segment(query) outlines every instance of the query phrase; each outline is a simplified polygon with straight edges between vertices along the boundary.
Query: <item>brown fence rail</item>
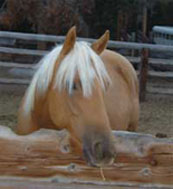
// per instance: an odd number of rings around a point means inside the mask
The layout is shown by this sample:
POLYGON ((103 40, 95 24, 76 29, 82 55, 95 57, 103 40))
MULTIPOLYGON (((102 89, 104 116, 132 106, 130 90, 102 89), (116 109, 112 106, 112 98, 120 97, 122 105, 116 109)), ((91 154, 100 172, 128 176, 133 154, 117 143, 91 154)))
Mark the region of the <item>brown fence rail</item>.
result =
POLYGON ((121 189, 134 188, 167 189, 172 188, 173 184, 173 139, 169 138, 170 139, 157 138, 151 135, 121 131, 113 132, 115 139, 116 158, 114 164, 102 169, 88 166, 82 157, 81 154, 75 153, 75 147, 71 144, 69 134, 66 130, 61 131, 49 130, 44 129, 25 136, 20 136, 15 134, 7 127, 0 126, 0 148, 3 149, 0 154, 0 188, 29 188, 27 189, 38 188, 51 188, 49 189, 58 188, 72 188, 90 188, 121 189), (20 181, 23 187, 20 187, 20 181), (4 185, 5 182, 6 187, 4 185))

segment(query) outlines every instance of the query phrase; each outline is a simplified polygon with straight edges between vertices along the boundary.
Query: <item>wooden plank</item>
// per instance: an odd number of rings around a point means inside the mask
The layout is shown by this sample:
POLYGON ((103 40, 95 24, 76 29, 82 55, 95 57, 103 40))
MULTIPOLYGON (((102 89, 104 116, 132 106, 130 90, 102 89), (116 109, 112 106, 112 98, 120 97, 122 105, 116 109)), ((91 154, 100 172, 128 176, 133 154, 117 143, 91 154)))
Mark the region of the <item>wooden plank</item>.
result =
POLYGON ((0 62, 0 67, 15 68, 19 68, 30 69, 34 68, 35 64, 28 64, 20 63, 6 62, 0 62))
MULTIPOLYGON (((164 79, 162 78, 169 79, 173 79, 173 72, 167 72, 169 71, 164 72, 158 71, 148 71, 148 76, 155 78, 159 78, 164 79)), ((139 76, 139 71, 136 71, 138 76, 139 76)))
POLYGON ((139 64, 140 62, 140 57, 136 57, 128 56, 124 56, 132 63, 139 64))
MULTIPOLYGON (((14 39, 29 40, 29 41, 32 40, 47 42, 52 42, 57 43, 55 42, 62 43, 63 43, 65 39, 65 36, 57 36, 53 35, 39 34, 24 33, 18 32, 14 32, 0 31, 0 37, 10 38, 14 39)), ((88 38, 84 38, 78 37, 77 40, 91 42, 93 42, 97 39, 88 38)))
POLYGON ((47 35, 43 34, 34 34, 28 33, 12 32, 0 31, 0 37, 10 38, 25 40, 34 40, 38 41, 53 42, 63 42, 65 38, 64 36, 47 35))
POLYGON ((154 71, 149 71, 148 74, 150 77, 156 77, 154 78, 158 77, 156 78, 162 78, 173 79, 173 72, 167 72, 169 71, 164 72, 156 71, 158 72, 154 71))
POLYGON ((156 188, 171 188, 173 184, 173 138, 168 139, 164 138, 164 139, 157 138, 151 135, 133 133, 122 131, 113 132, 115 139, 116 158, 113 165, 103 168, 103 172, 106 180, 104 181, 101 175, 99 168, 93 167, 89 167, 82 158, 82 154, 76 152, 76 148, 70 142, 70 134, 65 130, 62 131, 48 130, 43 129, 32 134, 24 136, 19 136, 14 133, 7 127, 0 126, 0 147, 1 151, 0 156, 0 179, 5 178, 11 180, 15 180, 45 181, 45 183, 59 183, 86 184, 93 184, 97 186, 104 186, 105 189, 108 186, 123 186, 135 188, 135 187, 156 188))
POLYGON ((169 95, 173 95, 173 88, 170 88, 166 87, 168 88, 162 87, 160 87, 156 86, 158 87, 151 86, 147 86, 147 93, 158 94, 169 95))
MULTIPOLYGON (((173 52, 173 48, 172 46, 162 45, 149 44, 145 43, 127 42, 115 41, 110 40, 108 44, 108 48, 123 48, 132 49, 136 49, 140 50, 144 48, 147 49, 154 51, 166 51, 173 52)), ((50 42, 58 42, 62 43, 63 42, 65 37, 63 36, 46 35, 42 34, 31 34, 25 33, 11 32, 7 32, 1 31, 0 33, 0 37, 4 37, 11 38, 27 40, 36 40, 50 42)), ((95 39, 87 38, 79 38, 77 39, 81 41, 91 42, 95 41, 95 39)))
POLYGON ((48 53, 50 51, 36 50, 26 49, 16 48, 4 47, 0 47, 0 53, 14 54, 25 55, 40 56, 42 56, 48 53))
MULTIPOLYGON (((173 66, 173 59, 166 59, 154 58, 150 58, 148 59, 149 63, 149 64, 158 65, 173 66)), ((133 63, 138 64, 140 63, 140 57, 138 57, 126 56, 126 57, 129 61, 133 63)))
POLYGON ((108 48, 114 49, 119 48, 131 49, 142 50, 143 48, 154 51, 170 52, 173 52, 173 46, 159 45, 152 44, 142 43, 130 42, 114 41, 110 40, 108 43, 108 48))
POLYGON ((14 84, 27 85, 31 82, 30 81, 29 79, 19 79, 5 78, 0 78, 0 83, 3 84, 14 84))
POLYGON ((154 186, 151 184, 142 185, 136 184, 128 184, 128 186, 124 183, 110 183, 106 184, 102 183, 93 183, 89 182, 83 183, 62 183, 55 179, 51 181, 47 182, 43 180, 44 181, 38 180, 30 180, 24 179, 20 180, 14 179, 1 179, 0 182, 0 187, 4 189, 98 189, 102 188, 107 189, 144 189, 144 188, 149 189, 172 189, 172 187, 170 186, 166 186, 162 185, 154 186))
POLYGON ((149 63, 153 64, 154 65, 162 65, 173 66, 173 59, 167 59, 153 58, 149 58, 149 63))
MULTIPOLYGON (((109 185, 99 184, 85 183, 87 184, 81 183, 62 183, 58 182, 58 179, 51 179, 53 180, 48 182, 44 181, 38 180, 33 180, 31 181, 26 179, 19 180, 9 179, 1 179, 0 182, 0 188, 7 189, 92 189, 99 189, 103 187, 106 189, 129 189, 129 186, 126 186, 122 184, 121 185, 119 184, 109 185)), ((134 189, 139 189, 138 187, 132 186, 130 186, 134 189)), ((149 185, 147 188, 153 189, 149 185)), ((168 189, 167 187, 166 189, 168 189)))

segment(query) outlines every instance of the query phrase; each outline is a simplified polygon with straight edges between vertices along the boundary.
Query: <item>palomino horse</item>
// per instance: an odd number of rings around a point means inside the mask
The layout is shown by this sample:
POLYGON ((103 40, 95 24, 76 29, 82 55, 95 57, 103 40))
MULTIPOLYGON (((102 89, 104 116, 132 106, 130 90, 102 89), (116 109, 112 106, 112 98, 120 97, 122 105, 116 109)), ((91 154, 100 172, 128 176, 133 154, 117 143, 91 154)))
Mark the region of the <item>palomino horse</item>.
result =
POLYGON ((67 35, 64 44, 55 48, 41 60, 40 65, 24 97, 19 111, 18 124, 17 130, 18 134, 28 134, 41 128, 57 129, 60 130, 65 128, 71 133, 71 137, 81 145, 85 159, 92 165, 100 165, 109 164, 113 162, 115 154, 114 141, 111 129, 118 130, 124 130, 135 131, 138 125, 139 108, 138 93, 138 83, 135 71, 126 58, 110 50, 105 50, 109 37, 109 33, 107 30, 105 34, 91 45, 85 42, 76 42, 76 29, 72 26, 67 35))

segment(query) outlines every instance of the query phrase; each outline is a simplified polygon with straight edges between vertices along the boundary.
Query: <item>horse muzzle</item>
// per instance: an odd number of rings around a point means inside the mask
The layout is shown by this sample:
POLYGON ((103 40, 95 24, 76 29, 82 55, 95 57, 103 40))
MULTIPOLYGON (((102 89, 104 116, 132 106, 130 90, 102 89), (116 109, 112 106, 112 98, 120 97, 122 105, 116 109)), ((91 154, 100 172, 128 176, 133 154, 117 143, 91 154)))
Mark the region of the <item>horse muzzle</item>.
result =
POLYGON ((112 139, 112 137, 108 137, 108 138, 104 136, 105 137, 100 137, 100 138, 98 141, 97 138, 93 141, 89 140, 84 141, 83 146, 83 154, 85 159, 89 165, 97 167, 102 167, 107 166, 113 164, 115 157, 115 149, 114 142, 112 139))

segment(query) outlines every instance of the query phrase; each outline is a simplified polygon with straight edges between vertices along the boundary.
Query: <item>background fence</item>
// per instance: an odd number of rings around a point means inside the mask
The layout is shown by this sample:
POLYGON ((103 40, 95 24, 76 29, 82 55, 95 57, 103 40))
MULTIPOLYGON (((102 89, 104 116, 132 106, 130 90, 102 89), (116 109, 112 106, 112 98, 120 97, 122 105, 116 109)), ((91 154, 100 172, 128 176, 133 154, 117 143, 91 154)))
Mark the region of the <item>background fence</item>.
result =
MULTIPOLYGON (((7 84, 28 84, 35 70, 35 66, 42 56, 49 52, 57 43, 60 44, 64 42, 65 37, 63 36, 46 35, 38 34, 32 34, 12 32, 5 32, 1 31, 0 34, 0 83, 7 84)), ((108 48, 119 52, 125 56, 130 60, 136 69, 139 75, 140 89, 140 96, 141 100, 145 100, 145 95, 147 80, 149 78, 153 78, 164 79, 168 80, 173 79, 173 46, 157 45, 153 44, 139 43, 126 42, 112 41, 110 40, 108 44, 108 48)), ((82 38, 77 38, 77 40, 81 40, 89 42, 92 42, 96 39, 82 38)), ((167 90, 167 93, 173 94, 173 92, 170 86, 170 90, 167 90)), ((160 90, 161 94, 163 92, 160 90)))

